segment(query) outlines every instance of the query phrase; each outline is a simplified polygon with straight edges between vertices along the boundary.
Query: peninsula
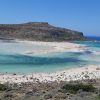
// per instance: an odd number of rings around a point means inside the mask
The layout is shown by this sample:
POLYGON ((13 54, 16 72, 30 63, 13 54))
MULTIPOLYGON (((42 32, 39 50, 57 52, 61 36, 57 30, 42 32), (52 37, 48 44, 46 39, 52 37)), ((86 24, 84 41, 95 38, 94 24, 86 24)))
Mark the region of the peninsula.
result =
POLYGON ((30 23, 18 24, 0 24, 0 39, 20 39, 24 40, 39 41, 53 42, 54 41, 58 42, 67 41, 80 40, 84 40, 85 38, 82 32, 80 32, 64 28, 56 27, 51 25, 46 22, 28 22, 30 23))

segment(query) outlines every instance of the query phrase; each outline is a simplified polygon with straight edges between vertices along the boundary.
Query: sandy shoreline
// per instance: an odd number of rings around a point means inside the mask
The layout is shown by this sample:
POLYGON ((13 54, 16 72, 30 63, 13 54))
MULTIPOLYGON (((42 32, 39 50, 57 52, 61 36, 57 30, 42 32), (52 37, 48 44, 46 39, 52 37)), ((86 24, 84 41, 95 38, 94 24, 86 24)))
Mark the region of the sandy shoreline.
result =
POLYGON ((15 83, 30 82, 36 83, 37 82, 49 82, 58 81, 56 82, 64 81, 79 80, 91 79, 100 78, 100 65, 97 66, 93 65, 87 65, 89 66, 84 66, 80 68, 72 68, 67 70, 55 72, 53 73, 39 73, 37 74, 35 73, 27 75, 23 75, 9 74, 4 75, 6 74, 0 74, 0 83, 6 83, 4 82, 15 83))
MULTIPOLYGON (((34 55, 37 56, 47 54, 56 53, 71 52, 82 52, 89 51, 89 49, 84 45, 74 43, 66 42, 49 42, 35 41, 19 40, 18 39, 16 40, 5 42, 4 41, 4 45, 2 45, 3 43, 1 42, 1 46, 2 46, 4 47, 0 49, 3 51, 3 48, 4 50, 6 45, 11 51, 12 52, 18 54, 18 53, 20 54, 32 56, 34 55), (18 49, 21 48, 20 50, 18 49)), ((8 52, 7 50, 6 52, 8 52)))
POLYGON ((30 55, 34 54, 32 55, 36 54, 35 55, 41 54, 39 55, 44 54, 50 53, 61 52, 83 52, 88 50, 85 45, 78 44, 74 43, 66 42, 48 42, 34 41, 29 41, 23 40, 25 41, 18 40, 14 40, 19 43, 20 43, 36 45, 40 47, 44 46, 43 47, 43 48, 37 50, 33 50, 25 52, 23 53, 30 55), (47 47, 49 48, 44 48, 47 47))

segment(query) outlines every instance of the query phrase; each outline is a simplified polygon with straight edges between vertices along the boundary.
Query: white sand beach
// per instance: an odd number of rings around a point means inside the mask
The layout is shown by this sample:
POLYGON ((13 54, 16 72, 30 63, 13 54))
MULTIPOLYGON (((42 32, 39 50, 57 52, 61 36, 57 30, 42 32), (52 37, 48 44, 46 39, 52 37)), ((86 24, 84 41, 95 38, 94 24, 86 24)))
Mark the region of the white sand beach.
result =
POLYGON ((0 48, 0 52, 3 54, 8 54, 6 53, 10 54, 8 53, 12 54, 10 55, 15 54, 27 55, 32 56, 38 56, 46 54, 57 53, 72 52, 83 52, 88 50, 88 48, 84 45, 74 43, 66 42, 46 42, 36 41, 32 41, 20 40, 16 39, 18 40, 14 40, 7 42, 0 42, 0 46, 3 48, 0 48))
POLYGON ((50 53, 61 52, 83 52, 87 50, 86 46, 85 45, 75 44, 77 43, 63 42, 48 42, 34 41, 30 41, 22 40, 24 41, 18 40, 15 41, 18 43, 22 43, 27 44, 36 45, 40 47, 44 46, 43 47, 43 48, 36 50, 37 49, 32 49, 26 52, 22 52, 25 54, 32 55, 33 54, 34 55, 38 55, 50 53), (44 48, 47 47, 49 48, 44 48))
POLYGON ((76 68, 66 69, 64 71, 60 71, 52 73, 35 73, 27 75, 23 75, 11 74, 0 74, 0 83, 10 82, 11 83, 15 83, 30 82, 34 82, 32 83, 41 82, 49 82, 58 81, 56 82, 65 81, 80 80, 91 79, 100 78, 100 65, 96 66, 94 65, 90 65, 88 66, 84 66, 80 68, 76 68))

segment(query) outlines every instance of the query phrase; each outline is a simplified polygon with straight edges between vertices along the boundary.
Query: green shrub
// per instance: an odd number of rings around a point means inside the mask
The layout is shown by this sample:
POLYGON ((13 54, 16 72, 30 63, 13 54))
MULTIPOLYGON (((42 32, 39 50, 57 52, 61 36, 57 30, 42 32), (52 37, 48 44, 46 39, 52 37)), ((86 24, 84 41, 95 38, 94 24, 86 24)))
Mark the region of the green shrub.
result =
POLYGON ((96 98, 95 100, 100 100, 100 93, 96 98))
POLYGON ((94 88, 93 85, 89 84, 85 84, 79 83, 77 84, 67 84, 62 87, 62 89, 66 91, 66 92, 75 93, 80 90, 84 91, 85 92, 91 92, 95 90, 95 86, 94 88))
POLYGON ((7 86, 3 85, 5 84, 0 84, 0 91, 4 91, 7 90, 7 86))

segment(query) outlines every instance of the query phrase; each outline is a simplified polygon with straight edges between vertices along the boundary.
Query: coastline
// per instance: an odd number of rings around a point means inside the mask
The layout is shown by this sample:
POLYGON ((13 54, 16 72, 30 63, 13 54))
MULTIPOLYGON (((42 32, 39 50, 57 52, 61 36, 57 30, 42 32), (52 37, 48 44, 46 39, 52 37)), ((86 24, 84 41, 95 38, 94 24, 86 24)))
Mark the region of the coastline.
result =
POLYGON ((18 40, 15 40, 15 42, 20 43, 36 45, 42 47, 46 47, 46 46, 50 48, 46 49, 48 48, 43 48, 42 50, 42 48, 37 50, 33 50, 25 52, 25 54, 32 55, 34 55, 35 53, 35 55, 51 53, 62 52, 83 52, 88 50, 85 45, 78 44, 69 42, 48 42, 38 41, 34 41, 20 40, 16 39, 18 40))
MULTIPOLYGON (((0 74, 0 83, 7 83, 5 82, 14 83, 20 83, 31 82, 35 83, 40 82, 51 82, 58 81, 56 82, 65 81, 70 81, 90 79, 100 78, 100 65, 87 65, 81 66, 81 64, 78 68, 74 68, 66 69, 62 71, 60 71, 49 73, 34 73, 26 75, 24 74, 22 75, 14 73, 15 74, 0 74)), ((67 42, 46 42, 36 41, 16 40, 12 40, 16 43, 17 41, 17 43, 21 43, 42 46, 47 46, 51 47, 49 49, 37 50, 33 50, 25 52, 24 53, 24 54, 31 55, 35 54, 38 55, 50 53, 61 52, 84 52, 89 49, 84 45, 78 44, 67 42)))
POLYGON ((81 68, 71 68, 66 70, 66 69, 62 71, 59 71, 51 73, 34 73, 26 75, 9 74, 0 74, 0 83, 7 83, 5 82, 14 83, 24 83, 29 82, 33 83, 44 82, 52 82, 57 81, 59 83, 61 81, 71 81, 82 80, 93 79, 100 78, 100 65, 97 66, 93 65, 90 65, 86 66, 81 66, 81 68))

